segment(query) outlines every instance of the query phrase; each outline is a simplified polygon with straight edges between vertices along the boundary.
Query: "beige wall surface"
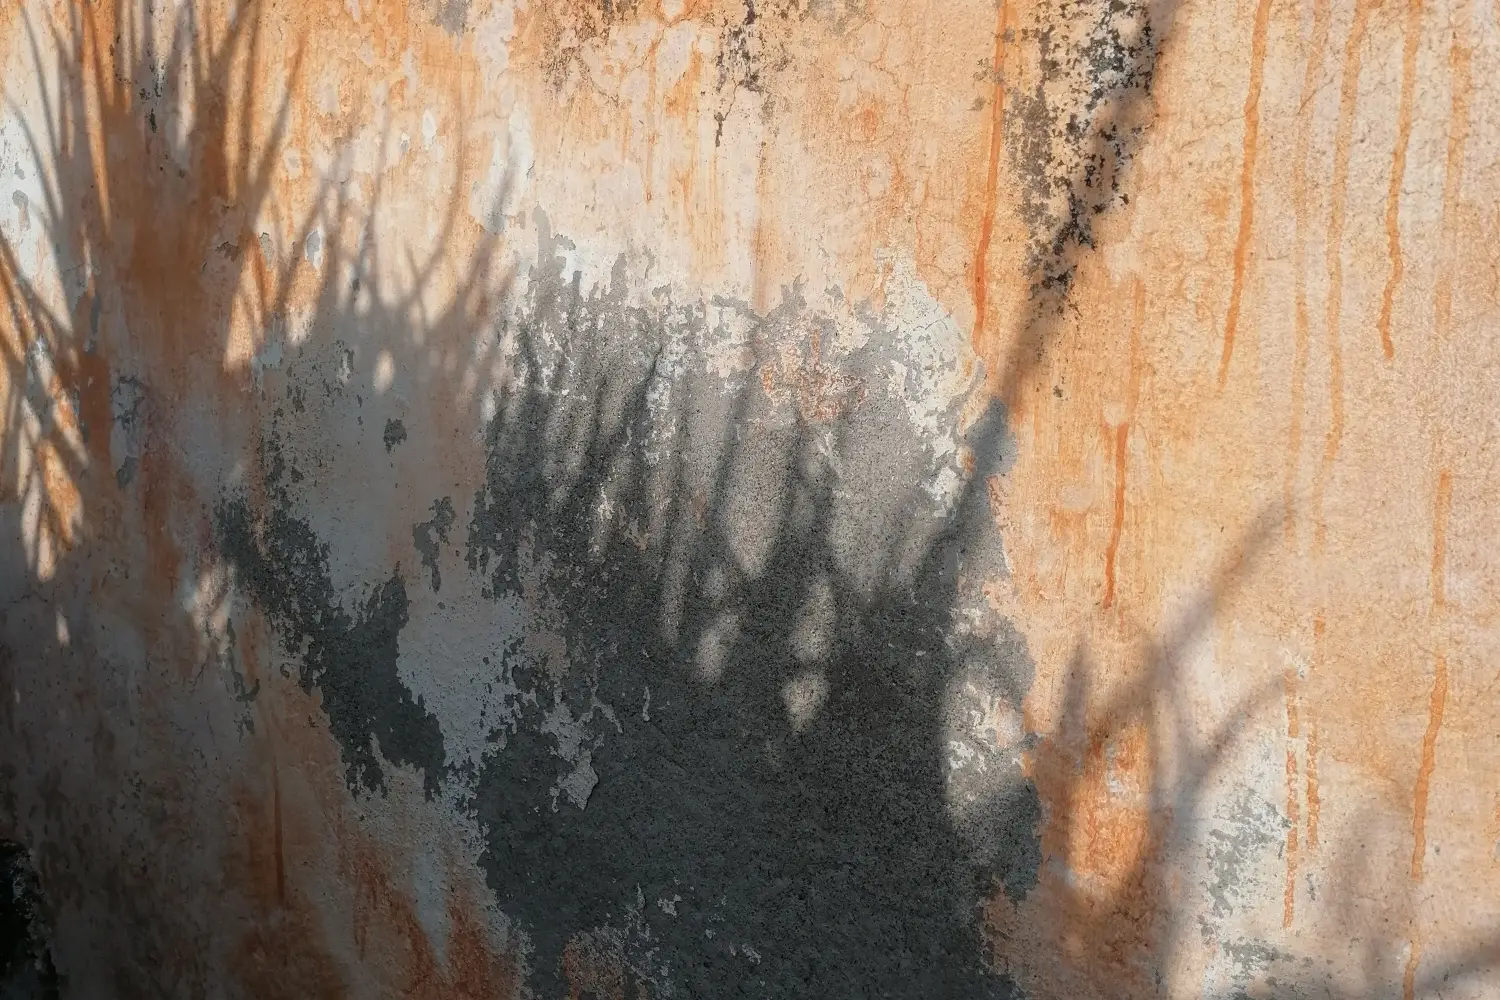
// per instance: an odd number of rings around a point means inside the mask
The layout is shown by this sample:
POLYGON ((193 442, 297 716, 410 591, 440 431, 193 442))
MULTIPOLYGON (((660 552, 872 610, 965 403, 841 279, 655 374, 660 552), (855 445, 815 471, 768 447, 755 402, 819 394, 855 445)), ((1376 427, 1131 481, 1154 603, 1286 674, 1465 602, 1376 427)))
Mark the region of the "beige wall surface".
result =
POLYGON ((225 997, 1500 997, 1500 597, 1500 8, 1489 0, 20 0, 0 6, 0 527, 0 835, 31 852, 62 996, 225 997))

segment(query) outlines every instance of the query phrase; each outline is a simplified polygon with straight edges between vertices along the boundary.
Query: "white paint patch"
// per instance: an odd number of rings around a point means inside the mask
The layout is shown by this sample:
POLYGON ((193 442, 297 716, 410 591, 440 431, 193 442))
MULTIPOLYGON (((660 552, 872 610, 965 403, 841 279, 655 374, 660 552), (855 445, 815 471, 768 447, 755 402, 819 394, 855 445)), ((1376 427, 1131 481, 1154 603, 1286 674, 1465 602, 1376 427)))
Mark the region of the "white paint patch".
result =
POLYGON ((886 270, 884 286, 886 298, 885 324, 895 331, 895 345, 900 357, 890 361, 890 387, 903 402, 916 436, 927 444, 933 463, 934 478, 926 488, 938 507, 935 513, 946 514, 957 498, 963 480, 957 465, 960 456, 956 433, 961 407, 977 384, 980 364, 963 330, 923 283, 911 257, 882 251, 875 258, 886 270))
POLYGON ((304 258, 315 268, 320 267, 323 257, 323 235, 321 229, 314 229, 308 235, 304 249, 304 258))
POLYGON ((437 137, 438 125, 437 119, 431 107, 423 110, 421 122, 421 131, 424 151, 430 152, 437 137))
POLYGON ((566 701, 559 700, 544 718, 539 730, 553 736, 558 744, 557 755, 573 767, 552 789, 552 809, 557 811, 559 794, 566 796, 571 804, 580 809, 585 808, 592 791, 599 779, 592 766, 592 753, 595 743, 585 724, 593 718, 594 708, 581 719, 576 719, 566 701))
POLYGON ((477 18, 470 14, 474 29, 472 35, 474 50, 478 62, 483 68, 483 78, 487 89, 493 91, 503 87, 508 66, 510 45, 516 33, 516 5, 508 0, 495 0, 477 18))
POLYGON ((943 705, 943 736, 946 753, 945 804, 951 819, 965 829, 998 799, 1013 782, 1022 780, 1021 758, 1025 745, 1025 731, 1021 711, 982 670, 966 669, 949 682, 943 705))

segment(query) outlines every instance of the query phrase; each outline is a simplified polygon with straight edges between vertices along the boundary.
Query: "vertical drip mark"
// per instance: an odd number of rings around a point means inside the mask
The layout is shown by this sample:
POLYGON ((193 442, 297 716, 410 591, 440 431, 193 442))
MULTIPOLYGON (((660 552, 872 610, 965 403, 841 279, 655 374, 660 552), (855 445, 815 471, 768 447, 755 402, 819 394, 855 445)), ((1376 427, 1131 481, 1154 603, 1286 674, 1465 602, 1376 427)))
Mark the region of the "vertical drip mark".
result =
POLYGON ((1291 378, 1291 410, 1284 478, 1284 522, 1286 535, 1290 540, 1295 530, 1295 491, 1302 444, 1304 400, 1310 336, 1306 281, 1306 231, 1308 227, 1308 187, 1307 170, 1313 118, 1312 110, 1316 96, 1329 33, 1330 0, 1314 0, 1312 47, 1305 70, 1299 105, 1298 136, 1293 169, 1293 194, 1295 217, 1294 260, 1293 264, 1295 291, 1294 354, 1291 378))
POLYGON ((1415 1000, 1415 978, 1421 955, 1421 944, 1414 938, 1410 943, 1408 958, 1403 978, 1403 1000, 1415 1000))
POLYGON ((1316 718, 1310 715, 1308 727, 1307 744, 1306 786, 1308 835, 1307 844, 1309 850, 1316 851, 1318 847, 1318 832, 1320 797, 1316 762, 1318 750, 1318 727, 1316 718))
POLYGON ((1466 4, 1455 4, 1453 32, 1449 57, 1451 81, 1451 107, 1446 151, 1441 223, 1442 247, 1434 293, 1434 310, 1435 328, 1440 338, 1446 340, 1451 330, 1452 318, 1452 271, 1455 261, 1451 248, 1455 239, 1454 231, 1462 178, 1464 157, 1469 128, 1469 105, 1472 87, 1471 68, 1471 52, 1466 39, 1466 4))
POLYGON ((1343 379, 1340 332, 1342 301, 1342 241, 1345 222, 1350 151, 1357 101, 1363 44, 1367 29, 1371 0, 1357 0, 1347 43, 1340 95, 1340 106, 1335 138, 1334 165, 1330 194, 1331 206, 1327 238, 1328 295, 1326 310, 1326 333, 1329 367, 1330 421, 1322 457, 1314 485, 1315 537, 1320 551, 1326 534, 1322 507, 1326 483, 1340 447, 1344 424, 1343 379))
MULTIPOLYGON (((1316 714, 1310 709, 1308 713, 1308 733, 1306 753, 1306 787, 1308 831, 1307 846, 1310 851, 1316 851, 1319 844, 1319 825, 1321 797, 1317 766, 1319 747, 1319 730, 1316 714)), ((1320 610, 1314 617, 1313 632, 1313 658, 1314 670, 1322 665, 1325 654, 1326 617, 1320 610)))
POLYGON ((1004 98, 1005 94, 1003 78, 1006 7, 1003 0, 997 6, 992 65, 993 85, 987 170, 980 233, 975 253, 972 296, 975 308, 975 324, 972 338, 976 352, 985 357, 982 345, 987 317, 988 276, 987 268, 995 218, 999 168, 1003 141, 1004 98))
POLYGON ((646 106, 646 151, 644 167, 644 193, 647 204, 652 202, 655 179, 655 148, 659 132, 666 126, 667 116, 658 114, 657 92, 658 58, 660 45, 665 35, 665 30, 656 36, 649 47, 647 59, 649 64, 648 83, 648 92, 646 106))
POLYGON ((1423 879, 1426 846, 1425 829, 1426 814, 1432 774, 1435 767, 1435 749, 1443 719, 1448 689, 1448 671, 1444 656, 1440 651, 1436 657, 1433 684, 1429 698, 1428 723, 1423 740, 1421 760, 1414 794, 1413 815, 1414 844, 1411 871, 1413 880, 1419 882, 1423 879))
POLYGON ((1403 276, 1404 264, 1401 246, 1399 222, 1400 200, 1412 127, 1417 55, 1420 39, 1423 0, 1408 0, 1402 59, 1402 75, 1398 111, 1397 131, 1386 207, 1385 224, 1391 268, 1383 292, 1381 309, 1377 324, 1385 357, 1389 360, 1394 357, 1394 346, 1391 334, 1391 325, 1395 294, 1403 276))
MULTIPOLYGON (((1428 722, 1423 739, 1420 763, 1413 798, 1413 851, 1411 865, 1412 883, 1420 884, 1424 875, 1426 844, 1425 826, 1431 783, 1436 763, 1436 746, 1443 720, 1449 684, 1446 660, 1444 620, 1446 609, 1445 583, 1446 567, 1446 539, 1452 500, 1452 477, 1448 468, 1439 471, 1434 506, 1434 532, 1430 582, 1433 624, 1437 634, 1433 684, 1429 695, 1428 722)), ((1410 951, 1404 979, 1404 997, 1414 997, 1415 977, 1420 959, 1421 947, 1414 913, 1410 942, 1410 951)))
POLYGON ((1129 367, 1125 405, 1125 416, 1115 428, 1114 450, 1115 478, 1112 529, 1106 551, 1104 608, 1112 608, 1116 595, 1117 565, 1118 550, 1123 530, 1126 493, 1128 438, 1139 395, 1140 367, 1140 343, 1143 330, 1145 306, 1145 285, 1138 276, 1134 282, 1129 367))
POLYGON ((1284 896, 1283 927, 1290 928, 1294 919, 1298 863, 1300 816, 1296 742, 1300 737, 1300 724, 1296 678, 1290 670, 1284 676, 1288 737, 1286 756, 1287 801, 1286 806, 1288 824, 1286 836, 1286 874, 1284 896))
POLYGON ((1246 264, 1253 227, 1254 199, 1254 175, 1257 153, 1259 125, 1259 107, 1263 81, 1271 0, 1259 0, 1253 25, 1249 87, 1244 106, 1245 124, 1240 189, 1240 219, 1233 256, 1233 276, 1218 379, 1221 388, 1226 382, 1240 315, 1246 264))
POLYGON ((1106 552, 1104 608, 1109 608, 1114 604, 1116 589, 1116 558, 1123 527, 1125 498, 1127 447, 1129 428, 1129 420, 1123 420, 1115 427, 1114 457, 1115 469, 1115 481, 1112 529, 1106 552))

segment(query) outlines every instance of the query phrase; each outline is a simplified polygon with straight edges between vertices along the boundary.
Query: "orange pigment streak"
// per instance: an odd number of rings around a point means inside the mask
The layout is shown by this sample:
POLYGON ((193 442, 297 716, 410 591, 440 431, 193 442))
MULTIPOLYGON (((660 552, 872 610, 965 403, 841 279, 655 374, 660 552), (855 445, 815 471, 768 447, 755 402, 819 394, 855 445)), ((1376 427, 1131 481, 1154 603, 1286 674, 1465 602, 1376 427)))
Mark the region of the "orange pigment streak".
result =
POLYGON ((1003 141, 1004 88, 1003 81, 1006 6, 1002 1, 997 8, 992 69, 994 79, 991 106, 990 138, 982 220, 979 238, 975 253, 973 283, 973 299, 975 307, 975 320, 973 340, 976 351, 985 356, 981 346, 987 318, 987 266, 995 219, 999 167, 1003 141))
POLYGON ((1471 51, 1464 39, 1464 24, 1458 20, 1466 14, 1466 5, 1460 4, 1454 9, 1455 22, 1449 56, 1452 96, 1445 165, 1441 223, 1442 243, 1445 251, 1441 259, 1434 290, 1434 313, 1436 332, 1446 341, 1452 326, 1452 269, 1456 260, 1452 251, 1466 145, 1469 129, 1469 107, 1472 89, 1471 51))
POLYGON ((1326 314, 1326 332, 1329 366, 1330 423, 1322 459, 1314 485, 1315 539, 1320 551, 1326 534, 1322 508, 1327 479, 1338 453, 1344 428, 1343 373, 1340 336, 1342 300, 1342 243, 1346 212, 1349 167, 1363 46, 1369 19, 1371 0, 1357 0, 1347 43, 1341 89, 1339 114, 1335 138, 1334 165, 1331 187, 1331 208, 1327 239, 1328 296, 1326 314))
POLYGON ((1115 429, 1115 483, 1112 528, 1106 551, 1104 608, 1110 608, 1116 600, 1117 556, 1123 530, 1127 473, 1127 449, 1130 426, 1133 421, 1139 395, 1141 338, 1143 330, 1145 307, 1145 283, 1137 276, 1133 291, 1133 318, 1131 330, 1129 369, 1125 406, 1125 417, 1115 429))
POLYGON ((1391 325, 1395 294, 1403 276, 1404 266, 1399 227, 1399 208, 1412 126, 1416 68, 1422 13, 1422 0, 1409 0, 1402 57, 1402 78, 1398 110, 1397 132, 1386 209, 1385 224, 1391 268, 1383 293, 1381 310, 1377 324, 1385 357, 1389 360, 1394 357, 1394 346, 1391 334, 1391 325))
POLYGON ((1260 0, 1256 10, 1252 36, 1249 90, 1244 105, 1245 126, 1240 184, 1241 196, 1239 227, 1233 257, 1233 275, 1218 381, 1221 387, 1225 384, 1233 351, 1240 313, 1246 264, 1253 227, 1254 201, 1254 172, 1256 163, 1259 126, 1259 107, 1263 81, 1271 0, 1260 0))
POLYGON ((1284 678, 1288 734, 1288 743, 1286 755, 1287 807, 1288 827, 1286 837, 1286 874, 1284 896, 1283 926, 1289 929, 1294 919, 1298 860, 1300 815, 1298 791, 1298 772, 1295 742, 1300 736, 1297 693, 1295 677, 1289 671, 1284 678))
MULTIPOLYGON (((1434 509, 1434 533, 1431 575, 1432 613, 1440 632, 1428 709, 1428 724, 1423 738, 1421 758, 1413 798, 1413 851, 1411 865, 1411 879, 1419 885, 1424 875, 1426 844, 1425 824, 1431 783, 1436 764, 1436 746, 1443 720, 1449 685, 1449 678, 1441 632, 1445 609, 1446 536, 1452 499, 1451 471, 1444 469, 1439 472, 1434 509)), ((1415 992, 1415 976, 1420 959, 1420 944, 1414 917, 1409 955, 1404 978, 1404 996, 1411 999, 1415 992)))
POLYGON ((1307 170, 1312 128, 1312 106, 1315 99, 1329 32, 1330 0, 1316 0, 1314 5, 1312 50, 1307 61, 1300 100, 1297 147, 1293 168, 1293 194, 1295 217, 1294 259, 1293 264, 1295 292, 1294 329, 1294 355, 1290 389, 1291 407, 1283 487, 1284 499, 1284 531, 1289 540, 1295 532, 1295 492, 1302 445, 1304 401, 1310 337, 1306 282, 1306 247, 1308 178, 1307 170))

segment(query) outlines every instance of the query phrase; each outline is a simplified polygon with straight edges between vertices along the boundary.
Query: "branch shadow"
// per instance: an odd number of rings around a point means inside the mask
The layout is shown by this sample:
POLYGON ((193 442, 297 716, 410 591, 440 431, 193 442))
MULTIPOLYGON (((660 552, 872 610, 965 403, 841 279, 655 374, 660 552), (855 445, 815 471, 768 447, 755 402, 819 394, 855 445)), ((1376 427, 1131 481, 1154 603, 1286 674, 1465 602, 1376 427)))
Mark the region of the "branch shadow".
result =
MULTIPOLYGON (((818 355, 832 322, 791 286, 771 312, 640 288, 623 260, 609 281, 585 288, 574 245, 535 213, 536 260, 524 274, 507 268, 504 226, 484 232, 445 287, 467 196, 455 176, 432 253, 418 260, 379 229, 383 169, 366 200, 334 172, 317 184, 287 254, 261 238, 258 221, 275 214, 273 171, 294 110, 288 95, 265 125, 254 119, 261 8, 243 5, 224 36, 187 4, 158 48, 147 5, 124 4, 115 23, 79 4, 65 26, 30 24, 33 60, 49 81, 29 144, 47 195, 37 212, 60 288, 45 287, 24 240, 0 239, 0 294, 4 299, 0 530, 17 554, 0 579, 0 688, 48 709, 71 705, 93 732, 56 734, 56 714, 0 708, 2 825, 36 847, 63 990, 131 995, 348 995, 357 976, 315 952, 314 931, 286 916, 286 872, 231 930, 211 893, 232 881, 188 848, 224 817, 214 755, 257 738, 256 692, 284 677, 317 698, 354 800, 380 810, 399 771, 417 775, 424 795, 470 816, 483 841, 479 862, 502 915, 520 931, 532 996, 725 996, 1016 997, 1033 981, 1071 984, 1067 950, 1030 955, 1026 969, 996 967, 997 939, 1079 825, 1108 748, 1143 730, 1149 824, 1117 892, 1053 902, 1081 947, 1108 952, 1147 924, 1154 971, 1169 967, 1194 915, 1140 904, 1167 899, 1168 860, 1202 833, 1183 821, 1269 692, 1256 691, 1201 745, 1179 698, 1183 655, 1268 543, 1261 523, 1120 693, 1091 710, 1089 655, 1079 644, 1058 733, 1025 733, 1021 712, 1035 669, 1019 631, 987 606, 983 585, 1004 566, 989 487, 1015 453, 999 403, 962 432, 960 485, 935 499, 931 448, 881 378, 888 338, 843 361, 818 355), (421 567, 362 557, 363 539, 331 530, 343 475, 416 432, 375 416, 383 363, 426 399, 453 392, 462 420, 483 427, 479 480, 447 488, 439 456, 415 463, 435 490, 429 520, 409 524, 421 567), (478 585, 487 645, 461 653, 485 710, 483 752, 467 758, 402 666, 403 636, 438 594, 464 593, 462 573, 478 585), (281 934, 284 965, 227 982, 226 937, 271 933, 281 934), (747 364, 725 377, 707 358, 730 325, 745 330, 747 364), (236 646, 233 616, 269 622, 279 653, 236 646), (243 320, 260 330, 254 363, 225 362, 243 320), (196 712, 234 718, 234 736, 205 733, 182 720, 196 712), (207 612, 178 599, 197 571, 211 581, 207 612), (192 104, 191 140, 176 145, 160 130, 192 104), (208 538, 183 539, 192 510, 211 509, 208 538), (249 432, 216 419, 215 407, 250 410, 249 432), (93 752, 70 756, 59 745, 80 734, 93 752)), ((1113 205, 1159 43, 1122 45, 1138 66, 1091 68, 1123 79, 1068 137, 1078 162, 1041 179, 1068 201, 1066 217, 1039 220, 1035 280, 1047 296, 1001 369, 1002 399, 1014 399, 1055 330, 1078 257, 1093 245, 1087 220, 1113 205)), ((423 995, 499 993, 416 943, 409 963, 423 995)), ((1488 945, 1420 976, 1429 992, 1495 958, 1488 945)), ((1076 995, 1108 995, 1115 984, 1078 981, 1076 995)))

